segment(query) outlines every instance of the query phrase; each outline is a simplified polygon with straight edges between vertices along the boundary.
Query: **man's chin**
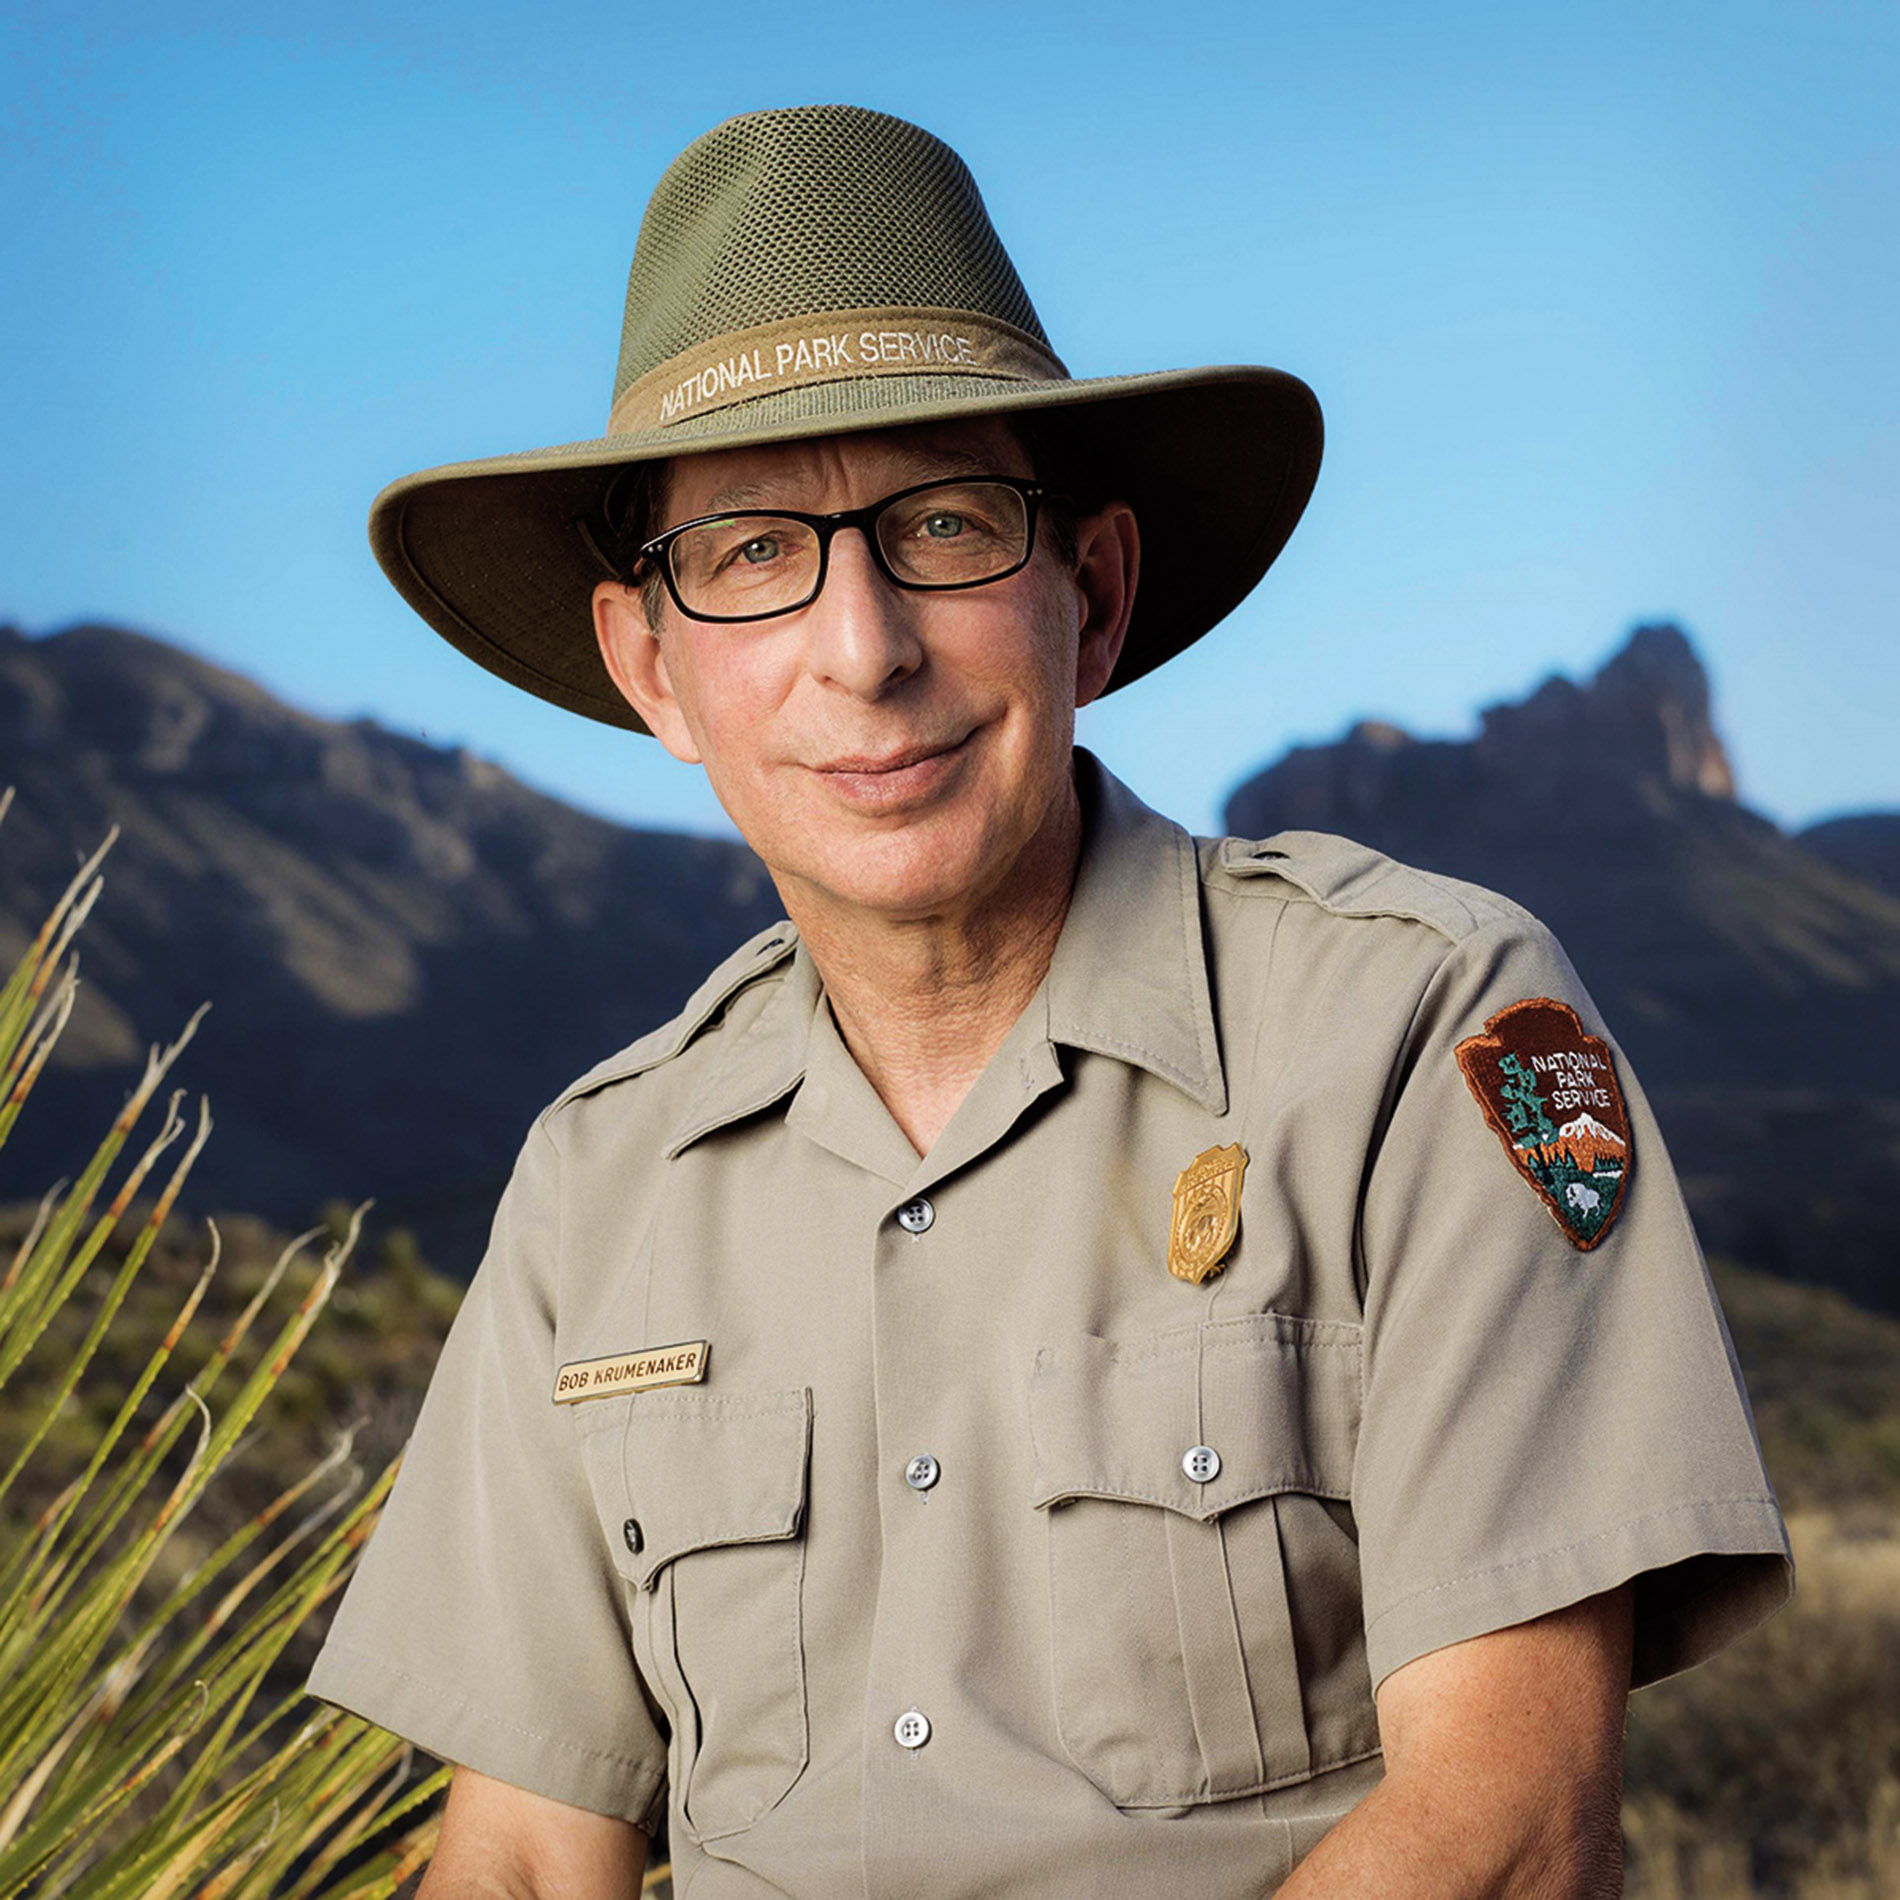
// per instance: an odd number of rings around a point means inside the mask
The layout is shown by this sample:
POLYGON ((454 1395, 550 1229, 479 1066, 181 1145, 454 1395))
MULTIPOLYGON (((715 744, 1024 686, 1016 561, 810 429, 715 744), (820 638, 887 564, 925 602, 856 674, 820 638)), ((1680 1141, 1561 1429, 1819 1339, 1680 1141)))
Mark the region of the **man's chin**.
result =
POLYGON ((843 846, 820 862, 807 853, 796 868, 786 867, 776 878, 789 906, 796 908, 795 892, 829 909, 850 911, 896 923, 923 922, 965 909, 994 881, 995 868, 982 851, 958 838, 951 827, 921 822, 884 827, 843 846))

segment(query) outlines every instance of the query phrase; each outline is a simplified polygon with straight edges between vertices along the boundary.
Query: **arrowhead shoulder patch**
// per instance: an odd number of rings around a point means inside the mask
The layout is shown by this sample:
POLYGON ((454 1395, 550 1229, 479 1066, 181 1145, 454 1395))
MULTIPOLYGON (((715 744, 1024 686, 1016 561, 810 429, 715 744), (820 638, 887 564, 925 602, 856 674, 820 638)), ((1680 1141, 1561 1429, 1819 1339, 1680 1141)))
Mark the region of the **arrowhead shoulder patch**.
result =
POLYGON ((1573 1007, 1541 996, 1517 1002, 1487 1019, 1484 1032, 1457 1045, 1456 1056, 1468 1086, 1517 1171, 1538 1192, 1570 1243, 1587 1252, 1604 1238, 1624 1201, 1633 1172, 1633 1150, 1626 1108, 1607 1043, 1585 1032, 1573 1007))

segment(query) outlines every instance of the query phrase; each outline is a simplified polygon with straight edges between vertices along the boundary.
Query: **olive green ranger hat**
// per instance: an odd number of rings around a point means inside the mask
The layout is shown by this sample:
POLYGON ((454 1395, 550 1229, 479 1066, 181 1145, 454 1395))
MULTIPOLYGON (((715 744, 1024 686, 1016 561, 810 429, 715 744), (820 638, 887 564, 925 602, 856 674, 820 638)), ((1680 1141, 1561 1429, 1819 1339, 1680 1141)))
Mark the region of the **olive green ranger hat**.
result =
POLYGON ((1114 686, 1135 680, 1202 636, 1251 591, 1293 531, 1316 478, 1323 432, 1316 398, 1296 377, 1242 365, 1074 380, 1054 353, 963 162, 943 142, 908 122, 855 107, 821 106, 744 114, 691 144, 659 181, 640 229, 628 290, 619 366, 606 434, 596 439, 433 469, 392 483, 371 510, 371 546, 391 581, 428 623, 477 663, 532 694, 605 723, 645 730, 603 670, 592 628, 591 595, 599 581, 623 576, 624 523, 611 519, 616 470, 686 454, 968 417, 1043 417, 1036 434, 1059 441, 1064 468, 1084 471, 1097 499, 1131 504, 1142 534, 1142 580, 1114 686))

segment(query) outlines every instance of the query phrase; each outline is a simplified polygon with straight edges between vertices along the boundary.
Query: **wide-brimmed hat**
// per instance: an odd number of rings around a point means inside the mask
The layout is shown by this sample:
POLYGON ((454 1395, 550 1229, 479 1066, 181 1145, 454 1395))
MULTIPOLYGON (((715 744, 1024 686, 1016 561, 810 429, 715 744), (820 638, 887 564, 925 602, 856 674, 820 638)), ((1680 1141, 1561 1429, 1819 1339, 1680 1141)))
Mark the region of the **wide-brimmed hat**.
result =
MULTIPOLYGON (((687 147, 658 183, 641 226, 629 286, 608 432, 595 439, 428 470, 392 483, 371 509, 371 546, 395 586, 430 625, 481 666, 537 696, 605 723, 645 730, 604 672, 591 625, 592 589, 616 574, 606 499, 617 468, 679 455, 965 417, 1047 415, 1066 467, 1083 472, 1096 498, 1129 502, 1141 526, 1143 571, 1115 687, 1140 677, 1200 637, 1248 594, 1283 546, 1307 502, 1320 462, 1318 402, 1299 379, 1265 367, 1227 366, 1074 380, 1054 353, 965 165, 943 142, 907 121, 853 107, 820 106, 744 114, 687 147)), ((1112 256, 1103 296, 1139 262, 1112 256)))

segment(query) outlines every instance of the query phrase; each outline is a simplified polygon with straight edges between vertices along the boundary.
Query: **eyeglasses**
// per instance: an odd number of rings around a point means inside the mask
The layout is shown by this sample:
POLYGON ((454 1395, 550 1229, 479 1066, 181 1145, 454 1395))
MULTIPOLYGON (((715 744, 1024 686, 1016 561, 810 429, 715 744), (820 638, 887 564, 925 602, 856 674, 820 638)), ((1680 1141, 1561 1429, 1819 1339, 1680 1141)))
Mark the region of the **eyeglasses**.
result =
POLYGON ((1040 504, 1063 499, 1035 483, 1006 476, 938 479, 899 491, 861 508, 820 515, 793 510, 741 511, 700 517, 673 527, 640 545, 638 556, 655 564, 681 613, 704 622, 746 622, 794 612, 816 600, 825 582, 832 539, 841 528, 860 529, 878 570, 896 587, 914 591, 949 591, 989 584, 1020 571, 1031 558, 1040 504))

